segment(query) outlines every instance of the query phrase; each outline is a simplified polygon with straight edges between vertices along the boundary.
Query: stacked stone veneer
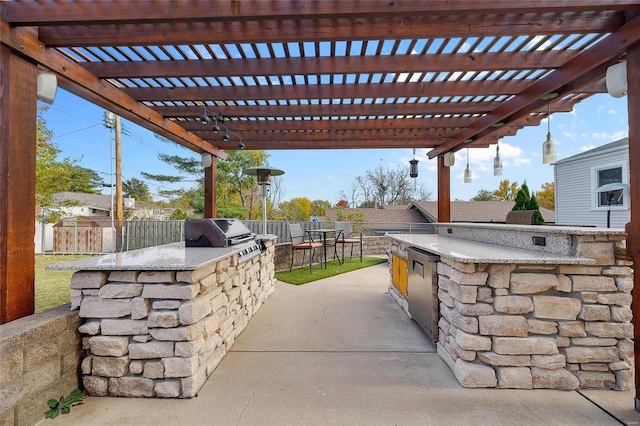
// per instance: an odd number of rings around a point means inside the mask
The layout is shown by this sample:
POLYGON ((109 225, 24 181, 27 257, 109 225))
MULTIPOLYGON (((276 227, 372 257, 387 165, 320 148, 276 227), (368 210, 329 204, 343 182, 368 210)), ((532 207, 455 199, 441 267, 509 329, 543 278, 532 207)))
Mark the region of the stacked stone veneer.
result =
MULTIPOLYGON (((542 388, 568 389, 589 388, 627 390, 633 387, 633 331, 631 306, 633 281, 633 271, 629 262, 615 260, 614 247, 621 244, 622 236, 575 236, 576 256, 595 259, 594 266, 566 265, 496 264, 459 263, 443 256, 438 264, 439 334, 436 351, 453 372, 459 383, 466 387, 488 387, 525 389, 542 388)), ((406 310, 406 302, 392 285, 393 295, 406 310)), ((403 252, 394 246, 395 253, 403 252)))
POLYGON ((82 333, 85 355, 81 366, 84 387, 90 395, 99 396, 189 398, 195 395, 223 358, 251 317, 274 291, 274 240, 266 241, 267 250, 257 257, 239 265, 235 254, 194 271, 77 271, 72 278, 72 307, 79 308, 79 316, 85 321, 78 329, 82 333))

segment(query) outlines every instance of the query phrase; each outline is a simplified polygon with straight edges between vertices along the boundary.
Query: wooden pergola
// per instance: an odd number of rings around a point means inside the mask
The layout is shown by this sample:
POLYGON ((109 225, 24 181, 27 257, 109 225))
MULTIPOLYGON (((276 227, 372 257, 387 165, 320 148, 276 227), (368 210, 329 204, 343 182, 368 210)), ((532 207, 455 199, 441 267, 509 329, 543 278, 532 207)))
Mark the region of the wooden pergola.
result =
MULTIPOLYGON (((279 0, 19 0, 0 2, 0 324, 34 313, 34 269, 36 80, 39 72, 56 73, 60 87, 199 153, 211 153, 214 165, 205 169, 205 217, 216 217, 216 159, 225 160, 225 150, 238 149, 239 139, 251 150, 407 148, 429 148, 428 158, 438 160, 438 220, 450 221, 450 175, 444 161, 444 153, 495 144, 498 136, 515 135, 522 127, 538 125, 550 112, 571 111, 575 104, 597 93, 606 93, 605 76, 608 67, 624 60, 627 64, 632 221, 627 225, 628 243, 636 265, 640 257, 640 197, 640 0, 543 0, 526 2, 509 0, 353 0, 331 1, 279 0), (224 126, 231 130, 229 140, 223 140, 224 126), (215 134, 211 129, 216 120, 222 130, 215 134), (209 119, 206 125, 199 119, 204 113, 209 119)), ((633 298, 634 319, 640 317, 640 300, 633 298)), ((636 329, 636 353, 639 353, 640 331, 636 329)), ((640 356, 636 358, 636 371, 640 371, 640 356)))

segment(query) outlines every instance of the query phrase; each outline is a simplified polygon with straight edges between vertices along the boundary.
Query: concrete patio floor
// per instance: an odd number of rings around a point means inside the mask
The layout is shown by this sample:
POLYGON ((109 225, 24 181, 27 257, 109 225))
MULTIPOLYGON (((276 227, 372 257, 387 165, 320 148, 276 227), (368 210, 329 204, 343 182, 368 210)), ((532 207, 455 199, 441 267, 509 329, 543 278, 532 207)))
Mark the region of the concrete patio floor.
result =
POLYGON ((596 425, 640 424, 640 414, 634 410, 634 392, 470 389, 460 386, 421 329, 410 319, 387 293, 389 272, 387 263, 300 286, 278 283, 275 292, 252 319, 219 366, 195 398, 183 400, 86 397, 83 404, 72 408, 71 413, 43 423, 53 425, 364 425, 596 425))

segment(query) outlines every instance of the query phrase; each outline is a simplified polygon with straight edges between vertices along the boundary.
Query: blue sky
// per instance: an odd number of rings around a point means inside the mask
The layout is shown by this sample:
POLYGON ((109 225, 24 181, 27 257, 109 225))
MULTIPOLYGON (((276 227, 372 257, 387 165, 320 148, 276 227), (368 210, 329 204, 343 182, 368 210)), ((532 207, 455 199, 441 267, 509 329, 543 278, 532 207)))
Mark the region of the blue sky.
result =
MULTIPOLYGON (((348 192, 356 178, 380 165, 393 168, 407 165, 413 156, 413 149, 268 151, 270 166, 286 171, 281 179, 284 192, 282 200, 287 201, 297 197, 326 200, 334 204, 338 202, 341 189, 348 192)), ((553 166, 542 164, 541 146, 546 138, 547 124, 546 118, 539 126, 522 129, 517 135, 501 138, 500 152, 504 162, 504 176, 493 177, 493 159, 495 155, 495 146, 485 149, 469 149, 469 165, 473 173, 473 181, 468 184, 463 183, 463 173, 466 166, 466 150, 456 152, 456 162, 451 171, 451 199, 468 200, 482 190, 496 190, 501 179, 521 183, 525 181, 531 190, 538 191, 543 183, 553 182, 553 166)), ((53 142, 61 149, 60 159, 67 157, 80 160, 81 166, 96 170, 106 183, 111 182, 113 135, 103 124, 104 110, 60 89, 54 102, 44 115, 48 128, 54 132, 53 142)), ((556 141, 559 160, 628 136, 627 98, 614 98, 607 94, 598 94, 578 104, 571 113, 556 113, 551 116, 551 137, 556 141)), ((142 178, 140 172, 172 174, 176 171, 157 159, 158 152, 186 156, 194 154, 185 148, 160 141, 151 132, 123 119, 122 155, 123 179, 142 178)), ((432 199, 436 199, 437 182, 436 161, 427 159, 426 153, 431 149, 416 149, 416 157, 419 161, 418 183, 433 193, 432 199)), ((147 181, 152 194, 160 188, 153 182, 147 181)))

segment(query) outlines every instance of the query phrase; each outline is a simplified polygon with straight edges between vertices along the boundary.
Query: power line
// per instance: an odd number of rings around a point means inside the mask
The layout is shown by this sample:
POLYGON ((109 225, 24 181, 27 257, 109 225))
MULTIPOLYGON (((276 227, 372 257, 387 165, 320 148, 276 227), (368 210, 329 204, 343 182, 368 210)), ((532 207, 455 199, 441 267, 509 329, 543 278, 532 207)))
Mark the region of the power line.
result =
POLYGON ((57 135, 52 137, 51 140, 55 139, 72 134, 80 132, 93 127, 101 125, 101 123, 97 123, 99 124, 96 124, 72 131, 61 135, 57 135))

